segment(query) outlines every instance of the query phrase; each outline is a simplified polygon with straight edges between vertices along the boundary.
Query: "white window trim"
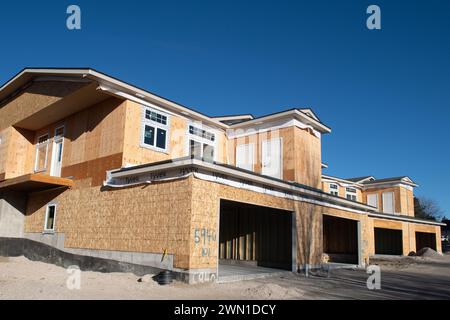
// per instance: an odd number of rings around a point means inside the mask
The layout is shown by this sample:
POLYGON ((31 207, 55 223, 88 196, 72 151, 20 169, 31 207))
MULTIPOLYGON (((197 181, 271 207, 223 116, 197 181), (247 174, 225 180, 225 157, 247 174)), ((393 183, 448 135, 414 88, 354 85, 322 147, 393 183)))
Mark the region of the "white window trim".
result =
POLYGON ((384 192, 382 195, 382 211, 383 213, 392 214, 397 214, 395 215, 399 214, 395 212, 395 193, 393 192, 384 192), (392 194, 392 212, 386 212, 385 209, 385 203, 384 195, 387 194, 392 194))
POLYGON ((187 124, 186 132, 187 136, 185 147, 185 153, 188 158, 190 155, 190 141, 192 140, 202 144, 201 152, 202 160, 204 156, 203 153, 203 144, 211 145, 214 149, 214 161, 217 162, 218 160, 218 134, 216 130, 201 123, 197 122, 189 121, 187 124), (215 135, 214 141, 209 140, 190 133, 190 126, 193 126, 199 129, 207 131, 215 135))
POLYGON ((255 143, 249 143, 247 144, 240 144, 236 145, 236 154, 235 156, 236 160, 235 165, 236 163, 236 167, 238 167, 237 158, 237 153, 238 147, 247 147, 251 149, 252 151, 253 159, 251 159, 252 163, 252 166, 251 171, 255 172, 256 160, 256 147, 255 143))
POLYGON ((156 109, 143 105, 142 107, 141 124, 140 147, 148 149, 154 151, 168 154, 170 139, 170 126, 171 120, 169 115, 156 109), (148 119, 146 119, 146 113, 147 109, 167 117, 167 124, 165 125, 159 123, 148 119), (145 132, 145 126, 150 126, 155 128, 155 146, 153 146, 146 144, 144 136, 145 132), (165 148, 163 149, 156 146, 157 137, 157 133, 158 129, 166 130, 166 139, 165 148))
POLYGON ((264 156, 262 152, 263 148, 263 143, 266 141, 270 141, 279 140, 280 142, 280 175, 279 179, 282 180, 284 179, 284 141, 282 137, 275 137, 277 138, 265 139, 260 142, 261 158, 260 160, 261 162, 261 174, 263 170, 263 166, 264 156))
POLYGON ((48 204, 46 208, 45 218, 44 227, 44 233, 55 233, 56 227, 57 208, 57 204, 51 203, 53 204, 48 204), (47 229, 48 216, 50 207, 54 207, 55 209, 54 214, 53 229, 47 229))
POLYGON ((56 156, 55 151, 56 153, 56 148, 55 148, 57 140, 56 132, 60 129, 62 128, 63 130, 63 135, 60 137, 57 138, 62 140, 62 144, 61 157, 62 158, 64 154, 64 147, 65 143, 66 127, 65 125, 61 125, 61 126, 56 127, 54 131, 54 135, 52 145, 52 153, 50 169, 50 173, 52 176, 54 169, 54 161, 56 156))
POLYGON ((48 163, 48 155, 50 140, 50 135, 47 131, 47 133, 40 136, 39 135, 36 141, 35 155, 35 159, 34 172, 36 173, 45 172, 47 171, 48 163), (43 169, 39 170, 38 169, 38 151, 40 145, 41 147, 41 144, 39 144, 39 140, 43 137, 44 137, 47 136, 46 148, 45 161, 45 165, 43 169))
POLYGON ((348 195, 351 195, 356 197, 357 198, 353 201, 358 201, 358 196, 357 189, 355 189, 355 192, 351 192, 347 191, 347 188, 352 188, 350 187, 346 187, 346 191, 345 196, 346 199, 351 200, 348 197, 348 195))
POLYGON ((379 211, 379 197, 378 193, 370 193, 372 194, 367 194, 367 205, 371 205, 369 203, 369 196, 375 196, 376 198, 376 206, 375 206, 379 211))
POLYGON ((339 196, 339 185, 336 183, 329 183, 329 193, 336 196, 339 196), (336 189, 332 189, 331 186, 333 185, 337 187, 336 189), (337 195, 336 195, 333 193, 331 192, 337 192, 337 195))

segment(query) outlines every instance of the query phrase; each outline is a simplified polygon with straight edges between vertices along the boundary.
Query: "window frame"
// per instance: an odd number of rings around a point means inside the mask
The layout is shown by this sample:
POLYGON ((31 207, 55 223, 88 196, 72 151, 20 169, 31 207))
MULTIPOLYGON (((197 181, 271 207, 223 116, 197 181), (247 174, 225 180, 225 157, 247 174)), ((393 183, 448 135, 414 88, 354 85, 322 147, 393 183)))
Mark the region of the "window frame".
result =
POLYGON ((205 160, 204 159, 204 151, 205 145, 213 147, 214 156, 213 157, 213 161, 216 162, 218 158, 218 143, 217 145, 218 136, 217 131, 209 127, 197 122, 193 122, 189 121, 187 124, 186 133, 187 133, 186 150, 186 156, 191 157, 190 150, 191 152, 191 141, 193 141, 201 144, 201 159, 205 160), (214 135, 214 141, 201 137, 190 132, 190 127, 192 126, 197 129, 203 130, 209 133, 214 135))
POLYGON ((379 197, 378 193, 370 193, 372 194, 367 194, 367 205, 369 205, 370 207, 369 201, 369 197, 371 196, 375 196, 376 198, 376 205, 375 207, 378 211, 379 209, 379 197))
POLYGON ((56 225, 57 209, 58 205, 54 203, 53 203, 46 205, 46 209, 44 223, 44 233, 55 233, 56 231, 56 225), (54 207, 54 212, 53 225, 53 229, 47 229, 48 220, 49 216, 49 211, 50 207, 54 207))
POLYGON ((346 191, 345 196, 346 199, 352 201, 358 201, 358 198, 357 189, 352 187, 346 187, 346 191), (354 196, 356 198, 354 199, 350 198, 350 200, 348 196, 350 195, 350 197, 354 196), (354 190, 354 192, 352 191, 348 191, 348 189, 350 189, 354 190))
POLYGON ((50 136, 49 132, 46 133, 41 135, 37 137, 36 142, 35 153, 35 157, 34 172, 37 173, 46 172, 48 168, 48 157, 50 141, 50 136), (38 169, 38 163, 39 147, 44 146, 44 144, 46 148, 45 155, 45 163, 43 168, 39 170, 38 169), (47 138, 45 143, 39 143, 39 140, 44 137, 48 137, 47 138))
POLYGON ((387 192, 383 192, 382 195, 382 211, 383 213, 397 215, 397 213, 395 211, 395 193, 393 191, 389 191, 387 192), (386 212, 385 209, 385 195, 387 194, 391 194, 392 196, 392 212, 386 212))
POLYGON ((336 196, 339 196, 339 185, 336 183, 331 183, 330 181, 329 186, 329 194, 336 196), (332 188, 331 186, 336 186, 336 188, 332 188), (334 191, 335 190, 337 191, 334 191))
POLYGON ((246 170, 248 170, 254 172, 255 172, 256 162, 257 157, 256 156, 256 144, 254 143, 248 143, 246 144, 240 144, 236 145, 236 151, 235 157, 236 161, 235 163, 236 167, 246 170), (237 159, 238 161, 238 155, 237 157, 238 152, 238 148, 242 148, 242 147, 246 149, 244 150, 251 150, 252 159, 251 160, 251 169, 240 167, 239 166, 237 159))
POLYGON ((148 149, 154 151, 167 154, 169 149, 170 137, 170 124, 171 122, 170 115, 166 113, 150 107, 143 105, 142 107, 141 124, 141 128, 140 147, 148 149), (147 111, 149 111, 160 115, 166 117, 167 120, 165 125, 150 119, 146 118, 147 111), (154 133, 154 143, 153 145, 145 143, 145 131, 147 126, 153 128, 155 132, 154 133), (165 140, 165 148, 161 148, 157 146, 158 131, 163 129, 166 133, 165 140))

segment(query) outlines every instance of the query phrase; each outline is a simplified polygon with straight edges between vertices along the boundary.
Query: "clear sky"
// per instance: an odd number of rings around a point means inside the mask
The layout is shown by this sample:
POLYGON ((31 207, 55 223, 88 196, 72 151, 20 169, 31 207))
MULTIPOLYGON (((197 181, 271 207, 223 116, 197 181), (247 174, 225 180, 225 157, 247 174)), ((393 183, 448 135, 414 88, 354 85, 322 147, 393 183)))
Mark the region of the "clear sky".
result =
POLYGON ((0 83, 5 82, 24 67, 92 67, 210 115, 251 113, 257 116, 295 107, 311 107, 334 132, 323 140, 323 160, 331 166, 325 173, 342 177, 373 175, 379 178, 408 175, 420 185, 416 193, 436 200, 450 216, 450 54, 450 0, 408 1, 394 0, 386 1, 322 1, 205 0, 121 1, 41 1, 2 1, 0 9, 1 44, 0 51, 0 83), (82 11, 82 30, 70 32, 66 27, 66 10, 69 4, 78 4, 82 11), (367 30, 366 25, 366 8, 373 3, 379 5, 382 13, 382 30, 367 30))

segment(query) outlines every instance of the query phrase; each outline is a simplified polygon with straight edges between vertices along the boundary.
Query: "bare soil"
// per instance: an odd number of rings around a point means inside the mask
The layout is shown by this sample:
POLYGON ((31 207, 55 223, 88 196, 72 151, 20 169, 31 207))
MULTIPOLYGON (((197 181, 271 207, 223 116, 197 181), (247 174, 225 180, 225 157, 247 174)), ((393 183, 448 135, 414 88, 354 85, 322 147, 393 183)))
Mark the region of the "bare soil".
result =
POLYGON ((81 290, 69 290, 67 286, 68 274, 66 269, 43 263, 30 261, 23 257, 17 258, 0 258, 0 299, 12 299, 16 300, 29 299, 36 300, 89 299, 128 300, 132 299, 145 300, 185 299, 190 300, 269 299, 450 299, 450 254, 436 258, 422 258, 382 259, 376 262, 381 266, 381 290, 374 291, 367 289, 366 281, 369 276, 364 270, 349 270, 339 269, 328 272, 312 272, 308 278, 299 274, 290 274, 262 279, 222 284, 206 284, 190 286, 179 281, 167 286, 160 286, 152 280, 150 275, 137 282, 140 278, 132 274, 115 273, 109 274, 90 272, 81 272, 81 290))

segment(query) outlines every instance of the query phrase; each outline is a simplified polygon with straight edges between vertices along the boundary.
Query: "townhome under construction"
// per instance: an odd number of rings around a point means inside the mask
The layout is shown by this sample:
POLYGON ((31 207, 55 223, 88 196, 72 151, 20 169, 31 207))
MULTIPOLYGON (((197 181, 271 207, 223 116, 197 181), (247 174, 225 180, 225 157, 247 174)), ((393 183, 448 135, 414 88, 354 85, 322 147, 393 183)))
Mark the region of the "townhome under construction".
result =
POLYGON ((0 88, 0 255, 26 254, 34 259, 67 265, 78 263, 87 269, 113 271, 125 268, 140 270, 151 268, 173 271, 186 281, 193 283, 206 273, 209 281, 220 279, 220 265, 238 265, 269 268, 296 272, 306 267, 319 267, 326 264, 368 265, 373 255, 406 255, 428 246, 441 253, 440 223, 414 218, 414 190, 418 185, 407 176, 381 179, 375 177, 339 178, 323 174, 321 137, 332 132, 310 108, 297 108, 257 118, 250 115, 211 117, 91 69, 25 69, 0 88))

